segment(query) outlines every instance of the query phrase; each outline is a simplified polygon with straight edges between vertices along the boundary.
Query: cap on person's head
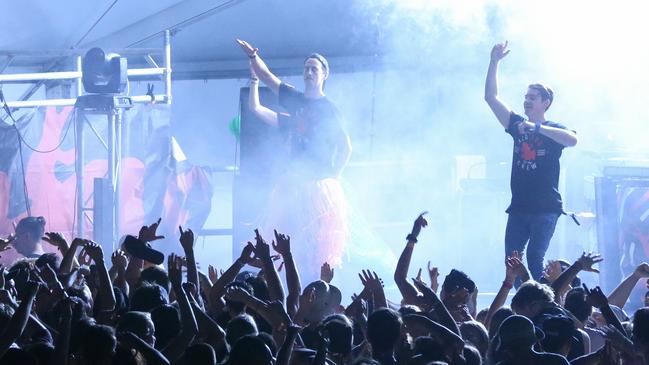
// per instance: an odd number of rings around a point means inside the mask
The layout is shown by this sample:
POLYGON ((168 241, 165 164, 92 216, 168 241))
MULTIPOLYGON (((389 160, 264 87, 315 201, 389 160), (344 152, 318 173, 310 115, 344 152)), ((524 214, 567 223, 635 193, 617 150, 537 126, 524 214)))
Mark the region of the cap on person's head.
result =
POLYGON ((610 307, 612 311, 620 322, 625 322, 630 320, 630 318, 625 311, 621 308, 615 305, 610 305, 610 307))
POLYGON ((544 349, 549 352, 557 352, 561 346, 567 343, 573 336, 576 327, 572 319, 562 315, 560 316, 551 316, 544 320, 542 324, 542 329, 545 337, 542 342, 544 349))
POLYGON ((503 321, 499 328, 498 332, 499 342, 497 346, 497 350, 515 345, 522 346, 531 346, 536 342, 544 338, 544 332, 535 327, 531 320, 521 315, 512 315, 503 321))

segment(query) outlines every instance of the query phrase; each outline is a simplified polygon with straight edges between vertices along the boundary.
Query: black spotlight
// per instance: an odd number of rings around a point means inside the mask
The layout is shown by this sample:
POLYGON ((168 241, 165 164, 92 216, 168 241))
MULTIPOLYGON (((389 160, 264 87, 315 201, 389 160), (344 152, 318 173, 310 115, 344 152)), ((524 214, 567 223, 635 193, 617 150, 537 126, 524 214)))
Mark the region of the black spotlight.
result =
POLYGON ((118 94, 123 92, 126 88, 128 80, 127 73, 127 59, 113 53, 106 54, 101 48, 92 48, 87 52, 82 61, 82 83, 87 93, 108 94, 118 94))

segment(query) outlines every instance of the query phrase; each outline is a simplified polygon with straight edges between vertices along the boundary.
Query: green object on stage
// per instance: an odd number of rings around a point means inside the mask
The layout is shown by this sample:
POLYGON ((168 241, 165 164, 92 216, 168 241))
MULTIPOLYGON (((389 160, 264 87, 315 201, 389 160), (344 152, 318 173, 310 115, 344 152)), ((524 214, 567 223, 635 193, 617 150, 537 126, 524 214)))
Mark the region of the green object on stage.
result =
POLYGON ((240 134, 240 127, 241 123, 240 116, 236 115, 238 116, 236 116, 230 120, 229 125, 228 127, 230 132, 235 136, 237 140, 239 140, 240 134))

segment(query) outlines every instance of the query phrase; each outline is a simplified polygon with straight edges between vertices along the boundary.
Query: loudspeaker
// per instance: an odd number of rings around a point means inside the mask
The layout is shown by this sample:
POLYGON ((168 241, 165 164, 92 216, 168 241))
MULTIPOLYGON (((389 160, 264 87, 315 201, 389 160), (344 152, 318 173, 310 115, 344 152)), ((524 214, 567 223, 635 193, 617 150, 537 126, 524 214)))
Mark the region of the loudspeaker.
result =
MULTIPOLYGON (((249 88, 241 88, 240 95, 240 129, 238 170, 234 178, 232 211, 233 223, 233 257, 238 257, 243 243, 254 238, 253 230, 257 227, 261 218, 267 211, 267 201, 277 178, 283 171, 288 155, 287 144, 279 129, 265 123, 254 115, 248 107, 249 88)), ((280 111, 276 96, 267 88, 259 88, 260 103, 271 110, 280 111)))

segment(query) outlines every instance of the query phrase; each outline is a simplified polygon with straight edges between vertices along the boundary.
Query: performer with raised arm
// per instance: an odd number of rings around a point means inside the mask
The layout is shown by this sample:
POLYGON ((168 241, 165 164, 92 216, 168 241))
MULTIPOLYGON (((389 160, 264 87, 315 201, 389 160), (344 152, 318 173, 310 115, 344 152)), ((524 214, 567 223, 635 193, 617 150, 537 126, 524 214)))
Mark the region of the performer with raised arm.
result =
POLYGON ((270 210, 263 225, 267 229, 275 229, 292 236, 295 254, 309 272, 303 272, 309 278, 317 278, 324 262, 337 266, 341 264, 347 234, 346 217, 346 204, 342 188, 338 179, 351 154, 351 142, 343 126, 343 119, 337 108, 325 95, 324 86, 329 74, 329 64, 324 57, 316 53, 309 55, 304 62, 304 92, 300 92, 292 86, 282 82, 269 69, 259 55, 258 50, 245 41, 236 40, 244 52, 250 58, 251 80, 249 107, 264 122, 276 127, 285 135, 289 145, 290 161, 286 172, 282 176, 273 190, 270 200, 270 210), (288 113, 279 113, 261 105, 259 101, 258 86, 260 80, 278 96, 279 103, 288 113))
POLYGON ((557 220, 563 211, 561 196, 558 190, 558 184, 560 172, 560 158, 564 147, 576 146, 577 140, 576 133, 561 124, 547 120, 545 114, 553 101, 554 94, 550 88, 538 83, 528 85, 523 104, 525 117, 515 113, 498 98, 497 70, 500 62, 509 52, 506 42, 497 44, 493 47, 485 84, 485 100, 507 133, 511 135, 514 141, 511 177, 510 183, 512 195, 511 203, 507 211, 509 215, 505 235, 505 254, 510 257, 514 251, 523 252, 527 244, 527 259, 528 267, 533 279, 539 280, 543 269, 543 260, 554 232, 557 220))

